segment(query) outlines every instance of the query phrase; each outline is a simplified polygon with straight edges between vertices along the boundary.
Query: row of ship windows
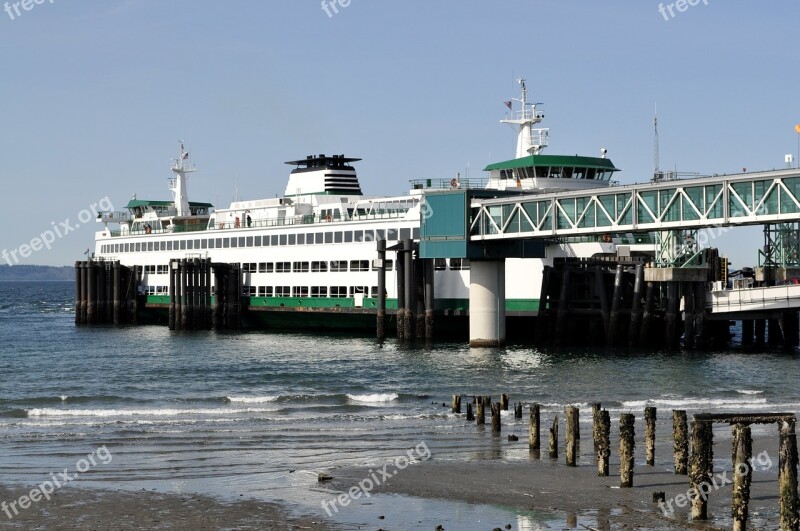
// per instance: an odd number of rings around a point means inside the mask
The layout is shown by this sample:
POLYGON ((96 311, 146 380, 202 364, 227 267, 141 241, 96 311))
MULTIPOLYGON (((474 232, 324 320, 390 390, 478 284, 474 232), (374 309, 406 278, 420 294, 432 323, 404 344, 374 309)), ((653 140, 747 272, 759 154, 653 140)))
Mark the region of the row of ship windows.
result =
POLYGON ((189 239, 145 242, 107 244, 101 245, 101 252, 105 254, 112 253, 117 254, 121 253, 196 250, 273 246, 284 246, 345 243, 361 243, 379 240, 398 241, 409 239, 419 239, 419 228, 414 228, 386 229, 282 234, 266 236, 251 236, 189 239))
MULTIPOLYGON (((312 272, 316 273, 339 272, 356 272, 377 271, 379 267, 367 260, 335 260, 331 261, 313 261, 246 263, 241 264, 242 271, 252 273, 303 273, 312 272)), ((449 260, 449 270, 470 270, 469 260, 454 258, 449 260)), ((144 273, 155 274, 167 274, 169 270, 169 265, 148 265, 144 267, 144 273)), ((448 270, 447 259, 434 259, 434 270, 448 270)), ((386 271, 393 270, 394 260, 385 260, 384 265, 386 271)))
MULTIPOLYGON (((378 298, 378 287, 363 286, 245 286, 242 295, 254 297, 295 297, 299 298, 310 297, 351 298, 361 294, 367 297, 378 298)), ((146 286, 145 293, 151 295, 169 295, 169 286, 146 286)), ((211 289, 214 295, 215 290, 211 289)))

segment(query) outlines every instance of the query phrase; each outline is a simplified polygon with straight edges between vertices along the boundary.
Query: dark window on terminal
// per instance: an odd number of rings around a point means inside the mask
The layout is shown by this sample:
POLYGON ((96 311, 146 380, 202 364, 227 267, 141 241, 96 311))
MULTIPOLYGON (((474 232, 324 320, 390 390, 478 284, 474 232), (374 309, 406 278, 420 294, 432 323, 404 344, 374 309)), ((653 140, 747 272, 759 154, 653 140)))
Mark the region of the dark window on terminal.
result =
POLYGON ((351 243, 353 240, 353 232, 351 231, 348 231, 344 232, 344 242, 347 243, 351 243))
POLYGON ((204 239, 200 240, 200 248, 203 249, 207 249, 208 247, 208 240, 204 239))
POLYGON ((325 243, 332 243, 333 241, 333 233, 330 232, 326 232, 325 235, 325 243))
POLYGON ((216 238, 216 248, 218 248, 218 249, 223 247, 223 239, 221 238, 216 238))
POLYGON ((210 249, 214 249, 215 247, 215 240, 214 238, 210 238, 208 241, 208 248, 210 249))
POLYGON ((200 249, 200 244, 201 240, 200 239, 196 239, 195 242, 195 249, 200 249))
POLYGON ((258 272, 261 273, 266 273, 267 271, 267 264, 265 263, 259 263, 258 266, 258 272))
POLYGON ((223 241, 223 248, 229 248, 230 246, 230 238, 224 238, 223 241))
POLYGON ((167 247, 166 248, 167 251, 172 251, 173 249, 173 243, 171 240, 166 242, 167 247))
POLYGON ((306 233, 306 243, 309 244, 314 244, 314 233, 306 233))
POLYGON ((350 271, 369 271, 369 260, 350 260, 350 271))
POLYGON ((406 240, 411 238, 411 230, 408 228, 401 228, 400 231, 400 240, 406 240))
POLYGON ((297 234, 297 244, 299 245, 303 245, 305 244, 305 240, 306 234, 304 233, 299 233, 301 234, 297 234))
POLYGON ((365 242, 370 242, 374 241, 374 232, 371 230, 365 230, 364 233, 364 237, 362 241, 365 242))
POLYGON ((262 236, 256 236, 254 242, 254 246, 258 247, 262 246, 262 236))
POLYGON ((193 240, 187 240, 187 250, 193 250, 194 248, 194 244, 193 240))
POLYGON ((288 237, 288 245, 295 245, 296 243, 296 235, 294 234, 289 234, 288 237))
POLYGON ((230 247, 234 248, 238 247, 238 238, 234 237, 233 237, 231 238, 230 239, 230 247))
POLYGON ((125 245, 124 243, 124 251, 122 251, 126 253, 130 252, 130 244, 126 243, 125 245))
POLYGON ((244 237, 239 237, 238 240, 238 246, 241 247, 245 247, 246 243, 246 238, 244 237))
POLYGON ((186 250, 187 247, 186 240, 180 240, 180 250, 186 250))
POLYGON ((322 244, 323 242, 323 237, 324 239, 323 233, 318 233, 315 233, 315 243, 318 244, 322 244))
POLYGON ((152 252, 154 247, 154 242, 147 242, 147 250, 148 252, 152 252))
POLYGON ((388 229, 387 232, 387 240, 392 241, 396 241, 397 239, 397 233, 398 233, 397 229, 388 229))
POLYGON ((249 247, 253 247, 254 241, 253 237, 251 236, 246 238, 246 246, 249 247))
POLYGON ((385 230, 383 229, 380 229, 376 230, 376 241, 385 240, 385 230))
POLYGON ((342 243, 343 241, 343 235, 341 231, 339 231, 334 233, 334 243, 342 243))
POLYGON ((135 252, 141 252, 141 244, 137 242, 135 245, 135 252))
POLYGON ((278 244, 278 235, 271 235, 271 246, 277 246, 278 244))
POLYGON ((354 241, 358 242, 362 242, 363 241, 364 233, 362 230, 358 230, 354 231, 354 241))
POLYGON ((287 236, 286 234, 283 234, 279 235, 279 241, 281 246, 283 246, 287 245, 287 236))
POLYGON ((413 231, 412 238, 415 240, 419 240, 420 236, 420 229, 417 227, 413 229, 413 231))

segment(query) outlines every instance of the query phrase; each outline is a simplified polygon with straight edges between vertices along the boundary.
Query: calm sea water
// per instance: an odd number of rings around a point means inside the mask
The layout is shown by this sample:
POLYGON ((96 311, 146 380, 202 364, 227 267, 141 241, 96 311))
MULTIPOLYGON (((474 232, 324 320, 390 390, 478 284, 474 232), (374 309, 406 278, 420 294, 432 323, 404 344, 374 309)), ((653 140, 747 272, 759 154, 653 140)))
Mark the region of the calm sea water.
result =
MULTIPOLYGON (((242 495, 285 501, 305 512, 320 511, 319 501, 331 496, 316 486, 317 472, 341 466, 378 464, 424 441, 436 460, 527 459, 527 447, 499 446, 441 406, 453 393, 511 395, 511 399, 545 403, 544 421, 570 403, 599 401, 613 412, 639 410, 649 403, 668 409, 743 411, 800 409, 800 359, 796 352, 647 353, 609 350, 545 352, 529 346, 471 350, 462 344, 442 343, 404 347, 391 340, 381 345, 369 337, 263 333, 172 333, 165 327, 74 327, 72 282, 0 284, 0 483, 37 484, 105 444, 114 457, 110 463, 93 465, 79 481, 82 486, 206 493, 232 498, 242 495)), ((525 434, 526 422, 507 417, 508 430, 525 434)), ((338 516, 344 521, 358 522, 357 510, 338 516)), ((447 511, 450 505, 428 502, 430 511, 447 511)))

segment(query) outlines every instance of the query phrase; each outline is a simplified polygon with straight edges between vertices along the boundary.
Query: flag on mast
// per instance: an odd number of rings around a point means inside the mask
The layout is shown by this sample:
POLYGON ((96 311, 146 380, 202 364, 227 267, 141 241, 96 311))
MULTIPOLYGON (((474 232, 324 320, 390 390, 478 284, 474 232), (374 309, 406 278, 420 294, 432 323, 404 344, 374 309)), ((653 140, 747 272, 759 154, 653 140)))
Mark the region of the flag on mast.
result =
POLYGON ((512 101, 505 101, 504 104, 506 106, 511 110, 512 108, 512 101))

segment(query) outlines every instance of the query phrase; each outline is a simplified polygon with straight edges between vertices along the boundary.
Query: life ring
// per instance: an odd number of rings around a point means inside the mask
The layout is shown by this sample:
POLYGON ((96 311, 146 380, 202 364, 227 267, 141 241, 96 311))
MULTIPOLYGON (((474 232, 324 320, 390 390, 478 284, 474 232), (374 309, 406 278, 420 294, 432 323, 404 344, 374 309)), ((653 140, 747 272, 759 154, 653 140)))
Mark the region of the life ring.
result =
POLYGON ((330 214, 329 214, 325 216, 325 221, 327 222, 331 222, 332 220, 332 218, 330 214))
POLYGON ((451 178, 450 184, 451 188, 457 188, 459 187, 459 183, 458 179, 454 178, 452 180, 451 178))
POLYGON ((604 234, 602 238, 603 242, 607 243, 611 243, 612 241, 611 235, 607 234, 604 234))

